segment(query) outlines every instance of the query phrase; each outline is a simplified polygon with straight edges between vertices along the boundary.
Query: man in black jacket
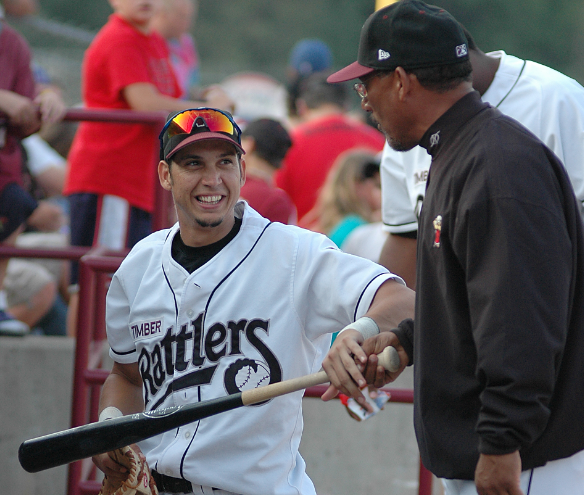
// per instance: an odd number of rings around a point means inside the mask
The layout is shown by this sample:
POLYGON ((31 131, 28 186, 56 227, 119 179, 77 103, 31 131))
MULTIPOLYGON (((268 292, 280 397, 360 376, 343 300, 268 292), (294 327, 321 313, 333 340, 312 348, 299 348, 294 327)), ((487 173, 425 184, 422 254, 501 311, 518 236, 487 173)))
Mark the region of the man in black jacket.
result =
MULTIPOLYGON (((482 102, 472 87, 467 42, 458 23, 444 10, 416 0, 402 0, 373 14, 363 26, 358 61, 329 77, 329 83, 359 78, 355 88, 362 98, 362 108, 372 113, 393 149, 404 152, 419 144, 433 157, 418 232, 416 319, 402 322, 397 330, 371 338, 360 348, 363 338, 353 329, 337 339, 323 365, 333 385, 322 398, 329 399, 339 390, 361 398, 358 388, 368 356, 391 344, 399 350, 403 366, 415 363, 415 429, 424 466, 445 480, 446 495, 584 494, 584 237, 578 202, 559 159, 524 127, 482 102), (353 364, 351 353, 361 366, 353 364)), ((381 373, 372 354, 364 373, 369 382, 379 386, 396 378, 394 374, 381 373)))

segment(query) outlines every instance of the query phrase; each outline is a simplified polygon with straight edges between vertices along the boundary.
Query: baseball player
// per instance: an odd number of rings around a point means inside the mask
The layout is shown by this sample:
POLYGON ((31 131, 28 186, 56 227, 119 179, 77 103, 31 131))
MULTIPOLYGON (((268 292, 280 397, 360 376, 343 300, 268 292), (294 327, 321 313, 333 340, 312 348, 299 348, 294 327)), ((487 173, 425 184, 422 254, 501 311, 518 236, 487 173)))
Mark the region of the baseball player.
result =
MULTIPOLYGON (((209 108, 198 108, 172 115, 160 135, 161 155, 158 172, 162 186, 172 193, 178 218, 176 226, 150 235, 134 247, 113 277, 107 296, 107 335, 114 366, 103 388, 100 404, 100 419, 207 400, 318 371, 330 344, 331 333, 346 327, 358 340, 396 326, 404 317, 413 314, 413 292, 380 265, 340 252, 327 237, 297 227, 268 222, 238 197, 246 177, 239 128, 228 113, 209 108)), ((161 493, 315 495, 315 490, 298 450, 303 424, 301 410, 302 391, 192 423, 140 443, 161 493)), ((109 477, 123 477, 126 471, 107 454, 94 457, 95 464, 109 477)))
MULTIPOLYGON (((584 205, 584 87, 574 80, 552 69, 537 63, 520 59, 500 51, 485 54, 476 45, 470 33, 464 29, 468 42, 470 59, 473 69, 473 86, 481 94, 482 100, 520 122, 544 142, 560 159, 566 168, 580 205, 584 205)), ((382 212, 385 231, 390 233, 385 244, 380 261, 387 268, 403 277, 409 287, 415 288, 416 233, 418 228, 417 220, 423 203, 431 159, 426 150, 418 146, 407 152, 396 152, 386 143, 383 151, 381 169, 383 198, 382 203, 382 212)))

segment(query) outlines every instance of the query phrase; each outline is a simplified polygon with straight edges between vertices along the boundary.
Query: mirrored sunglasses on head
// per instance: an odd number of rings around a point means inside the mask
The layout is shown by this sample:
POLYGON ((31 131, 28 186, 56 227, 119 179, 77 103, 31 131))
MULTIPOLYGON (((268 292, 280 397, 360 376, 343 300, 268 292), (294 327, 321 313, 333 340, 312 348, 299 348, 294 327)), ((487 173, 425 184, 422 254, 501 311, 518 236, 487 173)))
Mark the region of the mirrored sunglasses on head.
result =
POLYGON ((187 135, 195 134, 198 132, 219 132, 227 134, 235 141, 241 145, 241 130, 229 114, 220 110, 211 108, 197 108, 195 109, 189 109, 178 113, 168 120, 161 132, 159 137, 161 141, 166 141, 174 137, 182 134, 187 135))

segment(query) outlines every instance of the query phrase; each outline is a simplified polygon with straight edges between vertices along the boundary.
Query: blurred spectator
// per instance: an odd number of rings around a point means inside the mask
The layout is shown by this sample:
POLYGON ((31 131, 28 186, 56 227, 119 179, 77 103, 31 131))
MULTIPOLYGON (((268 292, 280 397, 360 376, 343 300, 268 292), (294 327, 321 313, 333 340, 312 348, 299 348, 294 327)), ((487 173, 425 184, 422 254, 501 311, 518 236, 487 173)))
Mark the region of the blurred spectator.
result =
POLYGON ((225 91, 238 105, 234 117, 242 129, 250 122, 262 118, 269 118, 281 122, 284 126, 288 127, 286 104, 287 93, 285 87, 274 78, 264 73, 252 71, 246 71, 233 74, 221 81, 221 86, 225 91))
POLYGON ((40 190, 43 198, 59 198, 62 196, 67 166, 65 158, 58 153, 37 133, 36 133, 22 140, 22 144, 26 153, 26 163, 31 176, 40 190))
POLYGON ((384 230, 383 222, 380 221, 361 225, 350 232, 343 243, 343 250, 347 253, 362 257, 378 263, 380 258, 381 251, 389 233, 384 230))
POLYGON ((198 0, 162 0, 162 6, 152 18, 152 28, 161 34, 166 40, 170 56, 171 63, 182 93, 181 98, 193 98, 198 92, 199 78, 199 59, 194 38, 189 31, 196 21, 198 9, 198 0))
POLYGON ((4 10, 7 15, 18 17, 22 16, 31 15, 37 13, 38 8, 38 4, 37 0, 3 0, 0 3, 0 11, 4 6, 4 10))
POLYGON ((246 181, 240 192, 241 198, 246 200, 250 206, 263 216, 274 222, 280 222, 286 224, 295 224, 297 219, 295 207, 288 195, 274 185, 274 174, 281 166, 282 162, 292 143, 289 134, 279 122, 271 119, 259 119, 248 124, 242 132, 242 145, 246 153, 245 157, 246 169, 246 181))
POLYGON ((307 227, 325 234, 339 247, 343 250, 345 240, 352 230, 361 225, 379 220, 381 213, 381 190, 379 160, 374 153, 367 150, 357 149, 351 149, 339 155, 329 173, 321 190, 315 207, 305 218, 308 223, 309 218, 313 221, 307 227))
POLYGON ((286 157, 282 168, 276 175, 276 184, 287 192, 296 206, 300 225, 303 225, 303 218, 315 205, 319 190, 323 184, 329 171, 337 157, 344 151, 354 148, 364 148, 376 153, 382 150, 385 140, 381 132, 346 115, 349 97, 347 87, 342 84, 330 84, 326 82, 327 72, 313 74, 303 84, 298 103, 298 107, 301 123, 293 129, 291 134, 293 145, 286 157))
POLYGON ((298 114, 296 102, 300 94, 301 85, 304 80, 315 73, 329 70, 332 66, 333 62, 333 57, 332 52, 327 44, 319 39, 304 39, 297 42, 293 47, 290 53, 288 65, 286 70, 288 97, 288 113, 290 121, 295 123, 298 118, 298 114))
MULTIPOLYGON (((19 259, 10 259, 8 264, 5 283, 7 305, 11 314, 29 325, 33 333, 48 335, 66 335, 66 320, 68 296, 67 289, 69 282, 69 262, 55 259, 19 259)), ((27 248, 60 248, 69 246, 68 221, 64 208, 66 204, 61 197, 66 167, 65 159, 57 153, 36 133, 21 141, 26 153, 24 183, 26 189, 40 204, 27 221, 27 230, 16 238, 16 246, 27 248)))
MULTIPOLYGON (((0 242, 5 245, 13 246, 19 233, 23 230, 25 222, 34 225, 43 222, 58 223, 57 216, 51 205, 40 204, 23 187, 23 156, 21 146, 22 139, 38 130, 43 122, 54 122, 62 117, 64 106, 52 91, 41 91, 37 95, 31 67, 31 59, 29 47, 25 40, 2 19, 0 21, 0 209, 0 242)), ((29 329, 27 324, 16 319, 6 311, 7 303, 4 288, 8 259, 4 258, 0 263, 0 334, 21 335, 28 333, 29 329)))
MULTIPOLYGON (((121 250, 131 246, 151 232, 151 216, 154 206, 155 163, 158 147, 156 138, 159 131, 148 125, 117 123, 82 122, 75 136, 68 158, 69 165, 64 191, 70 201, 70 218, 71 244, 75 246, 101 245, 114 250, 121 250)), ((152 30, 151 22, 159 0, 117 0, 111 2, 114 10, 107 23, 98 33, 85 53, 82 71, 82 92, 85 106, 91 108, 170 112, 195 107, 207 106, 232 110, 233 102, 218 86, 208 88, 204 93, 205 101, 180 100, 181 92, 173 72, 166 43, 160 34, 152 30)), ((77 294, 70 298, 69 334, 76 326, 77 294)), ((73 264, 71 273, 72 293, 77 283, 77 265, 73 264)))

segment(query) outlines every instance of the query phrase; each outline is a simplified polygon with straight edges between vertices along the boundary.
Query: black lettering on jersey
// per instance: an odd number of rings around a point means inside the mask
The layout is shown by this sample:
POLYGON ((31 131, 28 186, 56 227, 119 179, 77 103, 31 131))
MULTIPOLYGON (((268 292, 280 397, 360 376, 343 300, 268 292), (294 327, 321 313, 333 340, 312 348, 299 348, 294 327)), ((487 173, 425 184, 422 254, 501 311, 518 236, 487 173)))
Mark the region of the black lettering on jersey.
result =
POLYGON ((142 349, 138 361, 139 371, 143 381, 144 397, 145 403, 148 404, 150 395, 154 395, 157 393, 158 389, 155 384, 150 371, 151 366, 150 359, 150 354, 145 350, 147 349, 142 349))
POLYGON ((429 171, 430 170, 425 170, 418 173, 414 173, 414 182, 416 185, 422 182, 426 182, 428 177, 429 171))
POLYGON ((281 367, 276 357, 264 343, 256 334, 256 330, 261 329, 267 334, 268 332, 269 322, 264 320, 256 319, 250 321, 246 327, 245 335, 248 340, 258 351, 262 356, 269 367, 270 377, 270 383, 280 382, 282 379, 282 372, 281 367))
POLYGON ((187 331, 187 324, 182 325, 179 333, 176 337, 177 344, 176 348, 175 369, 178 371, 184 371, 187 367, 189 363, 185 358, 186 350, 186 341, 192 338, 194 332, 190 331, 187 331))
POLYGON ((155 320, 153 321, 147 321, 139 324, 133 325, 132 324, 131 329, 135 341, 144 337, 148 337, 156 334, 161 332, 161 320, 155 320))
POLYGON ((165 336, 161 342, 161 345, 164 351, 166 373, 169 375, 173 375, 174 373, 173 347, 173 342, 176 340, 172 334, 173 327, 169 327, 166 332, 165 336))
POLYGON ((152 363, 152 373, 155 385, 159 388, 164 383, 166 376, 162 356, 161 350, 160 346, 156 346, 153 351, 151 355, 152 363))
POLYGON ((232 321, 228 322, 228 327, 230 331, 231 335, 230 342, 230 355, 237 355, 241 354, 240 341, 240 335, 244 331, 247 324, 247 320, 242 319, 237 322, 232 321))
POLYGON ((227 335, 227 330, 223 324, 219 323, 214 323, 206 334, 205 339, 205 352, 208 359, 213 362, 217 362, 221 357, 225 356, 227 344, 224 345, 227 335), (215 348, 222 344, 224 344, 221 349, 216 352, 215 348))
POLYGON ((203 313, 201 313, 196 320, 191 321, 194 331, 193 349, 192 358, 192 364, 195 366, 201 366, 204 362, 205 359, 203 355, 201 355, 202 341, 202 329, 203 313))
MULTIPOLYGON (((216 370, 218 361, 228 355, 241 355, 241 340, 242 336, 255 348, 262 357, 262 361, 250 361, 256 363, 254 371, 258 372, 259 386, 265 382, 273 383, 281 381, 282 377, 281 367, 276 357, 258 334, 260 330, 266 334, 269 333, 269 322, 261 319, 231 321, 226 325, 219 322, 215 323, 204 333, 202 326, 204 314, 202 312, 198 317, 190 322, 190 327, 186 324, 181 326, 178 334, 174 335, 172 326, 168 328, 163 338, 149 351, 142 349, 138 361, 139 369, 144 385, 144 397, 147 405, 167 381, 171 380, 176 371, 181 372, 187 371, 190 366, 198 368, 183 375, 169 383, 167 389, 158 400, 158 405, 173 391, 203 385, 210 383, 216 370), (187 344, 192 341, 192 354, 187 357, 187 344), (208 359, 210 365, 201 368, 208 359), (258 370, 257 366, 266 371, 258 370)), ((161 331, 154 326, 157 332, 161 331)), ((234 381, 234 376, 229 382, 234 381)))

